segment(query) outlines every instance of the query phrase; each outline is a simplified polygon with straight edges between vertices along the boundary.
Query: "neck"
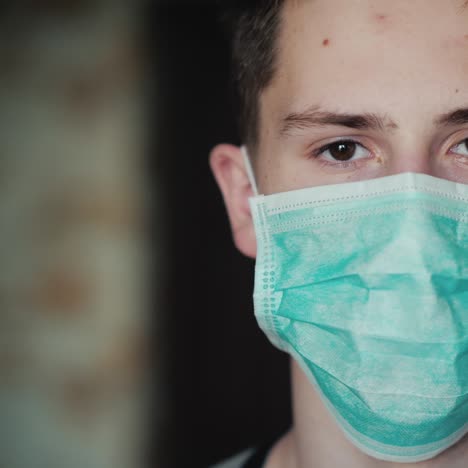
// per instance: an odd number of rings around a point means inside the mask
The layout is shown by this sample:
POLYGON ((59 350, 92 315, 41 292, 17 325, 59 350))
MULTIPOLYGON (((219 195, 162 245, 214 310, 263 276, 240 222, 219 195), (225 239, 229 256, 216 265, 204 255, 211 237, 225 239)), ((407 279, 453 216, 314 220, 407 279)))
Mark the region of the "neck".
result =
POLYGON ((293 360, 292 365, 293 409, 294 425, 291 431, 280 441, 272 452, 267 466, 273 468, 324 468, 332 466, 355 468, 466 468, 468 464, 468 436, 461 441, 433 459, 417 463, 400 463, 380 461, 363 453, 348 441, 325 407, 314 388, 297 364, 293 360))

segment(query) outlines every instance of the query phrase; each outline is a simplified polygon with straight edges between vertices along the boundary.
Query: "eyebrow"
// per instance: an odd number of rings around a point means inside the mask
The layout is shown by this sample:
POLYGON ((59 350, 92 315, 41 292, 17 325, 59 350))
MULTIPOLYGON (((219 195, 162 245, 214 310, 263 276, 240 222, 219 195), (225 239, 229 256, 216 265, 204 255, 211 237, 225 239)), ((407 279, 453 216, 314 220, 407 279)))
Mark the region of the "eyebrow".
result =
MULTIPOLYGON (((352 129, 365 130, 394 130, 399 128, 397 124, 386 115, 381 115, 373 113, 354 114, 348 113, 339 113, 323 111, 317 107, 313 107, 303 112, 297 112, 291 113, 282 119, 280 134, 286 136, 295 130, 306 130, 313 127, 334 126, 344 126, 352 129)), ((440 126, 451 126, 468 124, 468 107, 459 109, 440 115, 434 119, 434 124, 440 126)))
POLYGON ((449 126, 454 125, 462 125, 468 123, 468 108, 461 108, 451 112, 447 113, 440 116, 433 121, 437 125, 449 126))
POLYGON ((312 127, 333 126, 344 126, 352 129, 377 130, 394 130, 398 128, 397 124, 391 120, 388 116, 371 113, 356 114, 346 113, 339 113, 323 111, 316 107, 312 107, 303 112, 292 112, 282 119, 281 124, 280 134, 285 136, 290 134, 293 130, 305 130, 312 127))

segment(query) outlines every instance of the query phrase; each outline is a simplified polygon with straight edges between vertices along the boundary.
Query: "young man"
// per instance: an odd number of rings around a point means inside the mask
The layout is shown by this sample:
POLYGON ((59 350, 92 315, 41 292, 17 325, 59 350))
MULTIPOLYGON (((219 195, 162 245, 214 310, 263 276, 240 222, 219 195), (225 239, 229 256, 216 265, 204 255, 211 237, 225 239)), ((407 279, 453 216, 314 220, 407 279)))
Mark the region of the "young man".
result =
POLYGON ((457 468, 468 466, 468 289, 468 232, 466 212, 468 205, 468 59, 468 2, 453 0, 270 0, 250 3, 239 15, 233 48, 241 100, 241 124, 246 150, 226 144, 215 147, 211 155, 211 166, 223 195, 237 248, 245 255, 257 258, 254 300, 257 319, 272 342, 292 355, 293 429, 272 447, 262 465, 268 468, 381 467, 406 466, 457 468))

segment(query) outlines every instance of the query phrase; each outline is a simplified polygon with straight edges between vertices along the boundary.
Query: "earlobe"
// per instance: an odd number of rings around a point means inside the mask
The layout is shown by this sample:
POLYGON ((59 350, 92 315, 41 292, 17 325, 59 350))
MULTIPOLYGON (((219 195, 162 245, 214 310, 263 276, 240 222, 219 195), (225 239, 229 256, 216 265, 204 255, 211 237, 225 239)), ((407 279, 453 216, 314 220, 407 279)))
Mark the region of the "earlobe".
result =
POLYGON ((210 157, 210 165, 215 178, 222 193, 229 218, 235 244, 239 251, 248 257, 255 258, 256 254, 256 242, 252 219, 248 200, 253 194, 247 171, 245 167, 242 153, 239 147, 226 144, 217 145, 211 152, 210 157))

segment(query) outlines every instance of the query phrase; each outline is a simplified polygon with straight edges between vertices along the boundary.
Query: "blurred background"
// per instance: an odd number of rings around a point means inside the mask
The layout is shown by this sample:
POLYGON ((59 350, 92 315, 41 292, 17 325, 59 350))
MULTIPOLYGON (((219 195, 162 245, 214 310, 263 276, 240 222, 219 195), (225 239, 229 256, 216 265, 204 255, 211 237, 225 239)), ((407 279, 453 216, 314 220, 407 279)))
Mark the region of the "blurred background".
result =
POLYGON ((220 18, 220 7, 213 2, 121 0, 23 0, 2 5, 0 9, 0 260, 0 468, 69 468, 206 467, 239 451, 279 436, 290 425, 288 359, 269 344, 254 320, 252 298, 254 264, 234 249, 221 198, 208 167, 208 151, 219 142, 239 143, 229 83, 230 73, 229 40, 220 18))

